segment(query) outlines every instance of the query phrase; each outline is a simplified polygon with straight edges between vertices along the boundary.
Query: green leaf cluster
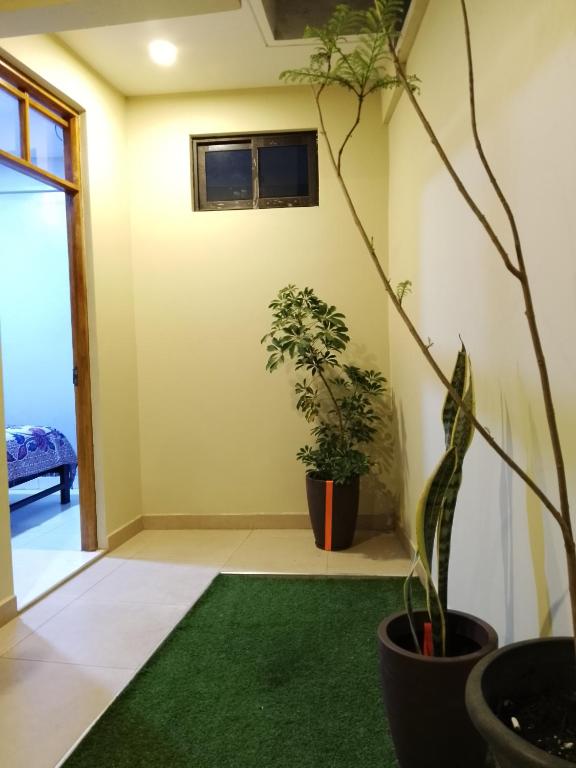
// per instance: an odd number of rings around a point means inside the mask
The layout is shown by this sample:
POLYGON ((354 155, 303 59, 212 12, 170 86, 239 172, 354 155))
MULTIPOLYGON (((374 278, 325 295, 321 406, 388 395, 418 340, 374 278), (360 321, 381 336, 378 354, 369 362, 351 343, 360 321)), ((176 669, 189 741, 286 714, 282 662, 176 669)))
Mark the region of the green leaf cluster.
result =
POLYGON ((371 465, 370 458, 362 448, 373 441, 380 418, 375 409, 376 400, 385 392, 386 380, 380 372, 373 370, 364 370, 355 365, 343 362, 342 357, 350 340, 344 316, 333 306, 319 299, 311 288, 298 289, 293 284, 281 289, 269 306, 272 311, 271 331, 261 339, 266 344, 269 355, 266 366, 268 371, 273 371, 288 361, 292 361, 295 369, 306 373, 295 385, 296 407, 313 426, 310 432, 314 438, 314 445, 306 445, 298 451, 297 457, 316 478, 343 484, 355 476, 367 473, 371 465))
MULTIPOLYGON (((432 635, 435 655, 446 656, 446 619, 448 591, 448 577, 452 528, 457 498, 462 479, 462 470, 464 458, 473 436, 474 428, 472 421, 463 408, 448 393, 442 412, 446 451, 429 479, 419 502, 416 520, 417 551, 411 572, 406 581, 404 595, 416 649, 420 650, 415 628, 412 606, 412 578, 419 562, 424 572, 428 614, 432 627, 432 635), (437 588, 432 575, 432 561, 435 546, 437 551, 438 571, 437 588)), ((458 354, 451 380, 452 386, 469 412, 474 414, 475 399, 470 359, 463 344, 458 354)))
MULTIPOLYGON (((391 65, 390 47, 396 43, 404 14, 404 0, 376 0, 369 10, 355 10, 344 4, 338 4, 324 27, 307 27, 304 34, 305 38, 316 38, 319 42, 308 67, 283 71, 279 77, 287 83, 309 84, 323 87, 331 85, 337 85, 354 92, 357 98, 362 100, 374 91, 395 87, 400 84, 391 65), (354 45, 351 51, 349 42, 350 37, 354 37, 354 45)), ((418 78, 412 77, 409 82, 416 83, 418 78)))
POLYGON ((398 283, 396 290, 396 296, 400 305, 401 305, 405 297, 412 292, 412 283, 410 280, 406 280, 398 283))

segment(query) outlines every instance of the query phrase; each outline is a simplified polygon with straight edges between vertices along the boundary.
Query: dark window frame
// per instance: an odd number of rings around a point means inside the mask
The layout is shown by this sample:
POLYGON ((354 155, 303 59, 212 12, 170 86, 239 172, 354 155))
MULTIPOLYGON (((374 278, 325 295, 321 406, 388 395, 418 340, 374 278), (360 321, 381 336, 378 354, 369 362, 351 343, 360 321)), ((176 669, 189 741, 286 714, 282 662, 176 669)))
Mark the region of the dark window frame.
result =
POLYGON ((191 136, 191 160, 193 199, 193 207, 194 211, 265 209, 285 207, 306 207, 317 206, 319 202, 318 185, 317 130, 310 131, 295 131, 242 134, 227 134, 191 136), (307 145, 308 173, 308 195, 285 197, 260 197, 258 165, 258 149, 262 147, 292 146, 297 145, 307 145), (207 201, 205 158, 206 152, 229 150, 250 149, 252 156, 252 184, 253 194, 252 199, 224 201, 207 201))

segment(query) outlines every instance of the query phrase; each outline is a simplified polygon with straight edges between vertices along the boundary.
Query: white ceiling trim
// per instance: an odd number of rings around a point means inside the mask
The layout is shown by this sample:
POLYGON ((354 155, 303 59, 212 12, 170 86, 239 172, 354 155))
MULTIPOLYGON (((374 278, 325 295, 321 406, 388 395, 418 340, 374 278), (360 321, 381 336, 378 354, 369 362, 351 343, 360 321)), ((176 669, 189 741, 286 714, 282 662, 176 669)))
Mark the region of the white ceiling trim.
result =
POLYGON ((0 0, 0 27, 3 37, 81 29, 132 23, 147 20, 165 18, 175 18, 235 10, 241 7, 241 0, 33 0, 9 0, 3 4, 0 0))

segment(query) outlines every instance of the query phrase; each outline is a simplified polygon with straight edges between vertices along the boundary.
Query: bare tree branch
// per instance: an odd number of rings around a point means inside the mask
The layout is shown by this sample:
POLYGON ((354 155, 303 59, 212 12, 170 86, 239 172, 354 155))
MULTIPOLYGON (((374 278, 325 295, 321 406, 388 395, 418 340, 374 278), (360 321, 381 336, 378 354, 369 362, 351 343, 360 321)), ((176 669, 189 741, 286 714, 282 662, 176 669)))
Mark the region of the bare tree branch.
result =
POLYGON ((365 246, 390 299, 426 359, 443 385, 458 404, 472 421, 479 433, 505 462, 531 489, 556 520, 559 526, 564 530, 566 526, 561 514, 544 492, 501 446, 494 439, 489 432, 477 419, 460 397, 430 351, 431 344, 424 341, 397 297, 389 279, 382 267, 372 242, 361 221, 344 179, 341 173, 326 129, 323 112, 320 102, 320 97, 324 88, 313 90, 320 123, 321 132, 324 137, 330 160, 339 182, 354 222, 359 231, 365 246))

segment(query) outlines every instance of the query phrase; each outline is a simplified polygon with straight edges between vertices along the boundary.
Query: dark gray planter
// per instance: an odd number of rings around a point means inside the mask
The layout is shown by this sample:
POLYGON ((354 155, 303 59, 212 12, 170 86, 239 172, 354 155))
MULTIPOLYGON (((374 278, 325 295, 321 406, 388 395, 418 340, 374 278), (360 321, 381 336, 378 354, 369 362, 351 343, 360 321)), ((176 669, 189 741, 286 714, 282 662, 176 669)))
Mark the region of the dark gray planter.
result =
POLYGON ((314 534, 316 546, 329 551, 347 549, 352 545, 355 534, 359 502, 359 476, 354 477, 349 483, 339 484, 317 479, 307 473, 306 480, 306 486, 309 514, 314 534))
POLYGON ((497 715, 502 702, 518 697, 537 695, 554 687, 561 689, 574 686, 574 642, 572 638, 548 638, 521 642, 506 646, 487 657, 477 665, 471 674, 466 688, 466 703, 471 719, 490 747, 500 768, 566 768, 574 763, 549 754, 531 744, 501 722, 497 715))
MULTIPOLYGON (((466 682, 471 669, 487 654, 497 647, 498 639, 495 630, 483 621, 463 613, 450 611, 447 616, 447 631, 453 654, 464 654, 444 657, 425 657, 411 650, 413 646, 406 612, 398 613, 384 620, 378 628, 383 697, 395 750, 400 768, 485 768, 487 748, 472 724, 466 710, 464 696, 466 682)), ((415 613, 418 632, 428 616, 423 610, 415 613)))

